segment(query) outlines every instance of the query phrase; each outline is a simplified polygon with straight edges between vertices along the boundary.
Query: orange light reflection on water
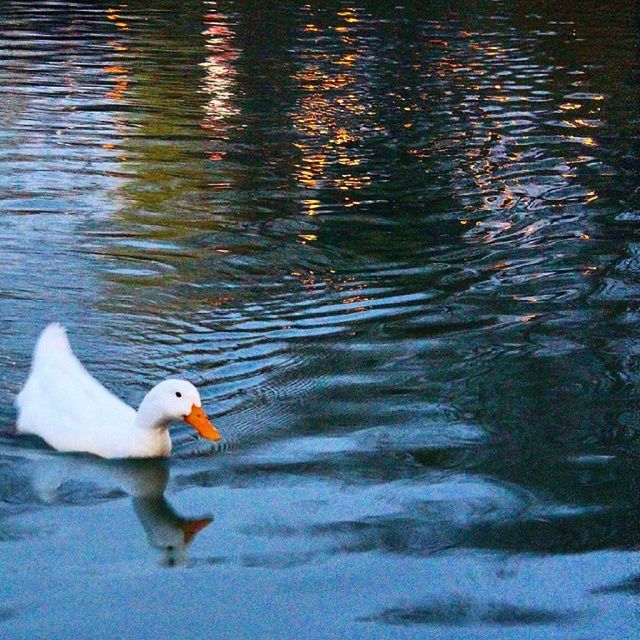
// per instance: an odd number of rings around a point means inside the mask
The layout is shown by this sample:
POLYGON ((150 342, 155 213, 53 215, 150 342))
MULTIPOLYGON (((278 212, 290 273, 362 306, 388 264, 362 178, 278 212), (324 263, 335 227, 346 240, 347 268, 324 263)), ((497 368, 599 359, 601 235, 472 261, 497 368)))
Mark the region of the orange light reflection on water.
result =
MULTIPOLYGON (((122 99, 129 86, 129 72, 127 68, 119 64, 116 64, 103 67, 102 72, 108 76, 112 77, 115 83, 112 89, 105 94, 107 98, 118 101, 122 99)), ((121 16, 118 9, 112 8, 106 8, 106 18, 114 23, 119 31, 128 31, 128 24, 121 16)), ((128 47, 114 38, 107 42, 116 52, 121 53, 128 51, 128 47)))
MULTIPOLYGON (((206 73, 202 89, 207 98, 202 128, 210 132, 212 138, 219 140, 225 140, 229 138, 227 128, 229 119, 239 114, 239 109, 235 102, 237 87, 237 73, 235 63, 239 55, 239 51, 233 44, 235 35, 226 16, 211 9, 206 15, 204 19, 205 28, 203 34, 206 40, 205 46, 207 52, 205 61, 201 63, 206 73)), ((213 161, 219 161, 226 155, 226 151, 219 149, 210 152, 209 159, 213 161)))
MULTIPOLYGON (((292 114, 293 124, 300 137, 295 145, 301 156, 296 168, 295 176, 300 186, 307 189, 315 189, 328 184, 342 192, 361 189, 371 182, 371 177, 354 170, 361 165, 363 160, 359 146, 362 137, 361 128, 362 122, 370 110, 364 99, 363 83, 357 69, 363 51, 358 45, 358 34, 353 27, 361 21, 357 9, 348 7, 336 12, 339 22, 334 28, 316 26, 316 21, 309 19, 302 32, 309 38, 330 37, 337 38, 335 51, 318 52, 311 50, 302 69, 294 77, 303 95, 299 100, 292 114)), ((307 206, 306 213, 312 215, 318 210, 307 206)))

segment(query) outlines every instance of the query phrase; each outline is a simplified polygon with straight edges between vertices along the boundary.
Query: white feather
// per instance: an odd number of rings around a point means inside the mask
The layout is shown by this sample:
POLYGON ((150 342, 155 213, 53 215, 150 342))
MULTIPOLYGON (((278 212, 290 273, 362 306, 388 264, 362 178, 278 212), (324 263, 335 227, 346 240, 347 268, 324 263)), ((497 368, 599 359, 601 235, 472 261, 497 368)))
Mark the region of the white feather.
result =
POLYGON ((142 416, 110 392, 89 373, 73 353, 64 328, 59 324, 55 323, 48 326, 41 334, 35 347, 29 377, 16 399, 18 432, 38 435, 58 451, 79 451, 92 453, 107 458, 168 456, 172 450, 167 428, 170 422, 189 413, 191 406, 201 406, 198 392, 189 382, 177 380, 166 381, 155 387, 145 398, 146 410, 142 416))

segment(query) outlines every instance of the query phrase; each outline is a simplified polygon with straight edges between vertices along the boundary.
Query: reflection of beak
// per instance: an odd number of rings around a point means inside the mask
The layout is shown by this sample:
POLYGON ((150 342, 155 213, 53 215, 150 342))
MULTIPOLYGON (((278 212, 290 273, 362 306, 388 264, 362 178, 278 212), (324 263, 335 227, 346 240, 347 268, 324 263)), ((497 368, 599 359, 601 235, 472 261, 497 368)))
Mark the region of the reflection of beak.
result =
POLYGON ((184 421, 190 425, 204 438, 214 441, 218 441, 221 439, 221 435, 208 418, 202 408, 195 405, 192 406, 191 412, 187 415, 183 416, 184 421))
POLYGON ((212 518, 204 518, 206 519, 192 520, 187 520, 181 523, 181 528, 183 532, 184 544, 189 545, 197 533, 206 527, 212 522, 212 518))

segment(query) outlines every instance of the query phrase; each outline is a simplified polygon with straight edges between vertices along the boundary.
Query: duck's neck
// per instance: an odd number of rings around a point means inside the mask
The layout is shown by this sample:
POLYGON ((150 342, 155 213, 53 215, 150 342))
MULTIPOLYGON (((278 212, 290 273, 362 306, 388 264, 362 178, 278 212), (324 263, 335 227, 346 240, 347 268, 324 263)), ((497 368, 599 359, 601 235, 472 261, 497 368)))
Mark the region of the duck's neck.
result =
POLYGON ((136 414, 135 424, 138 428, 149 431, 164 431, 168 429, 172 419, 168 418, 160 406, 147 394, 141 403, 136 414))

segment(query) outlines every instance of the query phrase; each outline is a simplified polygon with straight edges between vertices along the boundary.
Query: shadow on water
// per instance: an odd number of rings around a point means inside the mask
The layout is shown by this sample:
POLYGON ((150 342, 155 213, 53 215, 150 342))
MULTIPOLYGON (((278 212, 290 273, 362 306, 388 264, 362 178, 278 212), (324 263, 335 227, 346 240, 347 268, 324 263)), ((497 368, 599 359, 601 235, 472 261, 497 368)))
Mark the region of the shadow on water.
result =
POLYGON ((550 625, 562 627, 575 620, 579 616, 573 612, 562 612, 531 608, 518 607, 510 604, 490 603, 479 604, 471 600, 458 598, 385 610, 377 615, 361 619, 362 622, 380 622, 394 626, 417 625, 440 625, 456 627, 466 625, 490 625, 509 626, 522 625, 527 626, 550 625))

